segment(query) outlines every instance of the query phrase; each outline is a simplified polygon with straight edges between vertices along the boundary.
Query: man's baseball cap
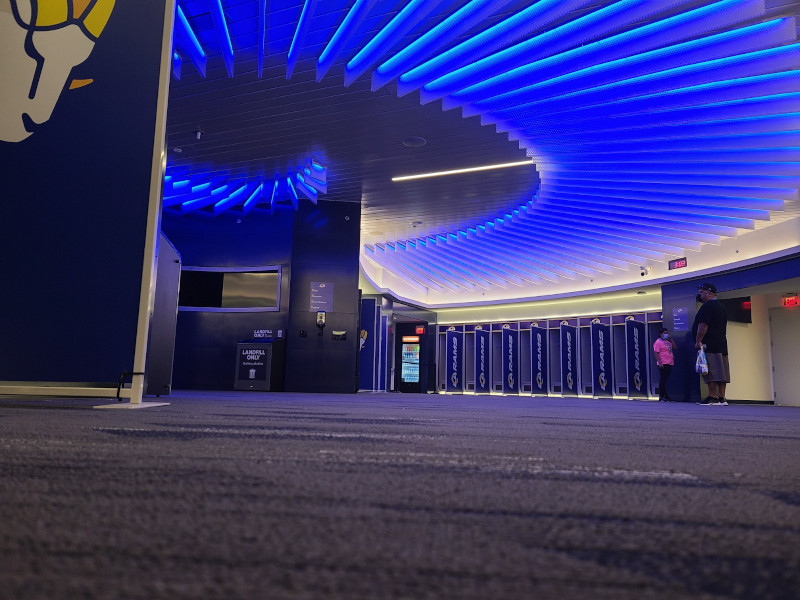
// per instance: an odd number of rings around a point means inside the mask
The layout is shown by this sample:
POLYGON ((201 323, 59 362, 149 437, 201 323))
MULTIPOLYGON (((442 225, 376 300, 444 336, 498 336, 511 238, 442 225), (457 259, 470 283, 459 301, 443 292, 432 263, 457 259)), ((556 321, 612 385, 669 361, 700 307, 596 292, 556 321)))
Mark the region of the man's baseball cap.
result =
POLYGON ((698 290, 705 290, 711 292, 712 294, 716 294, 717 293, 717 289, 715 285, 710 283, 704 283, 699 286, 698 290))

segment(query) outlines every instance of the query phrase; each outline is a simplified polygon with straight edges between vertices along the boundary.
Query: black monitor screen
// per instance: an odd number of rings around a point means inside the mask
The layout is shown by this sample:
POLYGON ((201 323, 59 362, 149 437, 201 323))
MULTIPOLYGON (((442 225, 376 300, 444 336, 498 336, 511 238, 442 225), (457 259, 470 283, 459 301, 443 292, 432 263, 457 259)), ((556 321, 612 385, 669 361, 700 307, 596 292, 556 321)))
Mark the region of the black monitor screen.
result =
POLYGON ((237 309, 258 308, 278 308, 278 295, 280 274, 276 271, 241 272, 207 271, 184 269, 181 273, 179 300, 179 307, 237 309))

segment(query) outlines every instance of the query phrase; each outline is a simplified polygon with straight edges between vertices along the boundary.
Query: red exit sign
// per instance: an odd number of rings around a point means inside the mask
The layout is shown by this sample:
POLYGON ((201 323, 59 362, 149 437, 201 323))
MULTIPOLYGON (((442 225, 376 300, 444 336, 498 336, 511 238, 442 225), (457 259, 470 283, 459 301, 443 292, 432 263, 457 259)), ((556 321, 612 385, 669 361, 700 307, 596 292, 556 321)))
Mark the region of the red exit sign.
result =
POLYGON ((782 299, 782 305, 785 307, 795 307, 800 305, 800 301, 797 295, 791 295, 789 296, 784 296, 782 299))
POLYGON ((669 261, 668 265, 668 269, 670 270, 687 267, 687 258, 685 257, 680 258, 669 261))

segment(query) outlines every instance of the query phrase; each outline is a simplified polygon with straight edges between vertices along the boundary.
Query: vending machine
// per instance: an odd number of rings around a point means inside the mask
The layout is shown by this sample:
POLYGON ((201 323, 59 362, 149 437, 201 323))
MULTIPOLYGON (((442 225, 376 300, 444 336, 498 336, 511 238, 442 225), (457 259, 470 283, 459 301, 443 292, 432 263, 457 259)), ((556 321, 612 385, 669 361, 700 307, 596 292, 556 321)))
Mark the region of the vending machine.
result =
POLYGON ((394 389, 399 392, 410 393, 424 393, 431 389, 435 389, 435 364, 430 364, 435 353, 435 348, 431 348, 435 342, 435 336, 428 333, 428 323, 413 322, 409 323, 397 322, 395 326, 394 359, 394 389))
POLYGON ((403 336, 401 339, 401 369, 400 380, 401 384, 414 384, 414 387, 418 387, 420 380, 420 341, 419 336, 403 336))

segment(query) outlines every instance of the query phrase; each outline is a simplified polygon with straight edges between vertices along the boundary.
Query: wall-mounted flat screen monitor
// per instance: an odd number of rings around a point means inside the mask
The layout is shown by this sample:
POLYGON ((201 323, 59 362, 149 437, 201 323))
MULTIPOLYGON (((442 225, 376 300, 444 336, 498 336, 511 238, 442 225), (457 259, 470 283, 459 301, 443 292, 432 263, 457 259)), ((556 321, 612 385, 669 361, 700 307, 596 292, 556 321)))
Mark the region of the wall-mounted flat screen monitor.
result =
POLYGON ((249 269, 229 270, 225 268, 199 267, 182 267, 178 307, 182 310, 244 311, 257 310, 278 310, 280 298, 280 267, 272 267, 263 270, 249 269))
POLYGON ((721 303, 725 306, 728 318, 728 321, 746 323, 752 323, 751 303, 751 299, 748 295, 743 297, 719 299, 721 303))

